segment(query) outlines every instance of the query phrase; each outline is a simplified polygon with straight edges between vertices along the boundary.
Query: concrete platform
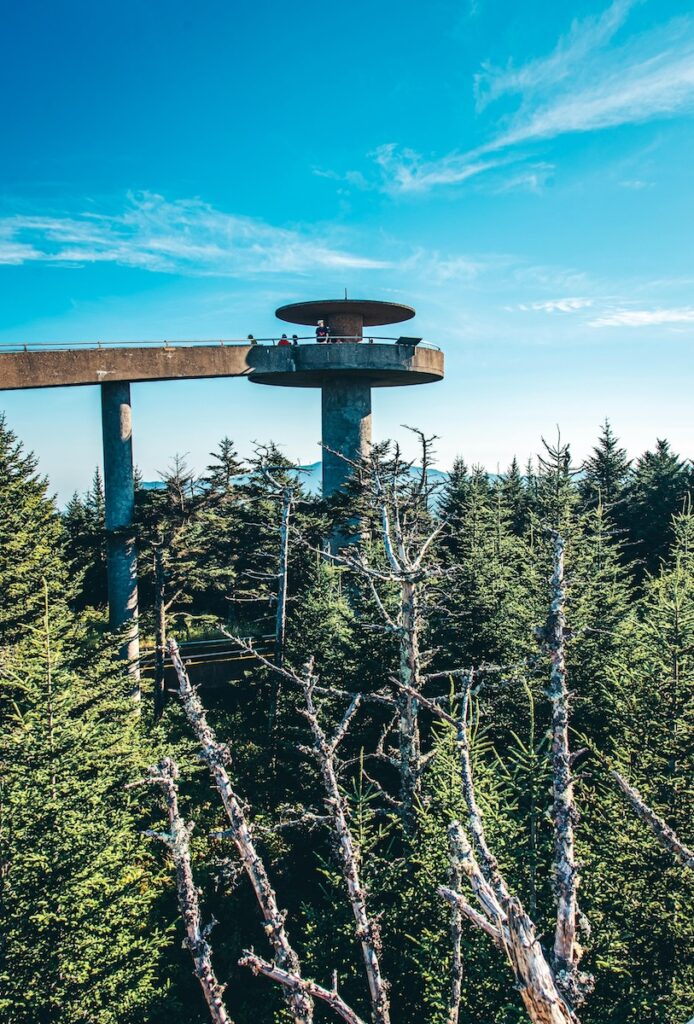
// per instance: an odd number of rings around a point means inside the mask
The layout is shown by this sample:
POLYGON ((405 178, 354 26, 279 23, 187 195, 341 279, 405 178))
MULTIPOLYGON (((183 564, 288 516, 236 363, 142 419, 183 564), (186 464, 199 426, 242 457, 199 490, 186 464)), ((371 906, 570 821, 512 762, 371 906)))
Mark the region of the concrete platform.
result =
POLYGON ((318 388, 337 380, 344 382, 351 380, 372 387, 390 387, 429 383, 441 380, 444 375, 444 355, 438 349, 401 344, 343 343, 312 344, 286 347, 255 347, 248 355, 251 382, 276 386, 318 388))

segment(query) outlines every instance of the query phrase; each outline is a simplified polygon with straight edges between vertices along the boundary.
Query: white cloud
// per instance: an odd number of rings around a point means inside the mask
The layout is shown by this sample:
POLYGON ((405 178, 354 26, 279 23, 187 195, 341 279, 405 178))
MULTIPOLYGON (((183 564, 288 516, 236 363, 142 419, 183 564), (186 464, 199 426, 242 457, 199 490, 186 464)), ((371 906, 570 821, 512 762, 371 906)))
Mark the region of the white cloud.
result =
POLYGON ((590 327, 636 327, 694 323, 694 307, 689 307, 630 310, 616 310, 589 321, 590 327))
POLYGON ((551 138, 564 134, 603 129, 629 123, 637 123, 690 110, 694 105, 694 41, 679 49, 669 49, 622 67, 615 67, 604 73, 595 84, 563 94, 531 113, 521 112, 508 130, 477 152, 492 152, 522 143, 551 138))
POLYGON ((519 304, 518 309, 522 311, 540 311, 551 314, 556 312, 567 313, 573 313, 592 306, 594 301, 588 298, 572 297, 552 300, 539 301, 527 304, 519 304))
POLYGON ((580 20, 574 20, 568 34, 560 38, 555 48, 548 56, 536 59, 516 68, 511 60, 505 69, 498 69, 489 64, 483 65, 483 70, 473 78, 478 111, 505 94, 527 94, 565 81, 578 66, 597 50, 609 43, 617 32, 624 24, 630 11, 639 0, 614 0, 606 10, 599 15, 580 20))
POLYGON ((508 162, 509 158, 500 158, 477 160, 466 154, 454 154, 438 160, 426 161, 417 153, 409 149, 400 150, 396 144, 391 143, 381 146, 371 154, 382 173, 384 190, 393 193, 403 193, 426 192, 437 186, 458 184, 468 179, 508 162))
POLYGON ((499 182, 491 185, 491 191, 496 194, 501 194, 516 191, 523 191, 540 194, 553 175, 555 168, 553 164, 541 162, 519 167, 499 182))
POLYGON ((316 228, 304 231, 277 227, 252 218, 223 213, 198 199, 169 200, 152 192, 129 195, 124 211, 112 215, 88 212, 77 215, 45 216, 12 215, 0 219, 0 262, 17 264, 36 261, 69 265, 102 262, 119 264, 153 271, 201 276, 232 276, 289 272, 306 273, 319 269, 383 269, 390 263, 352 252, 338 244, 334 245, 316 228))
MULTIPOLYGON (((514 149, 568 134, 596 131, 694 111, 694 18, 681 18, 627 40, 623 45, 607 48, 638 0, 615 0, 600 16, 575 23, 547 57, 538 59, 516 68, 511 64, 501 71, 487 66, 475 81, 479 110, 503 95, 518 94, 522 99, 516 112, 486 143, 468 151, 456 151, 439 158, 426 160, 414 151, 387 144, 372 154, 382 174, 382 190, 392 193, 425 193, 439 186, 458 184, 507 164, 528 159, 514 149)), ((515 180, 521 186, 541 188, 543 176, 530 167, 522 167, 515 180)))

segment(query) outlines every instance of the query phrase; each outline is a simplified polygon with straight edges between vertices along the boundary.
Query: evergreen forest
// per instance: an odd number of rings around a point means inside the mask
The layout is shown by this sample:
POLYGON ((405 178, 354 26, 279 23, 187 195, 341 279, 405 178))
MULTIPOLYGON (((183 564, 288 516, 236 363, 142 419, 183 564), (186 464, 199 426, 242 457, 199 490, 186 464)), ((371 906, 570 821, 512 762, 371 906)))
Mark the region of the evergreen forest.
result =
POLYGON ((694 469, 665 439, 632 459, 606 421, 587 460, 577 465, 564 438, 539 440, 537 457, 495 476, 458 458, 449 474, 434 474, 436 441, 414 431, 420 455, 410 464, 394 442, 377 445, 340 494, 326 502, 306 489, 300 473, 271 442, 243 460, 224 437, 199 475, 175 454, 158 487, 137 483, 136 504, 141 648, 140 700, 133 698, 133 669, 117 658, 122 639, 108 631, 104 486, 97 470, 90 488, 60 510, 37 463, 5 420, 0 420, 0 1019, 7 1024, 179 1024, 349 1021, 353 1024, 687 1024, 694 1015, 694 830, 691 816, 694 743, 694 469))

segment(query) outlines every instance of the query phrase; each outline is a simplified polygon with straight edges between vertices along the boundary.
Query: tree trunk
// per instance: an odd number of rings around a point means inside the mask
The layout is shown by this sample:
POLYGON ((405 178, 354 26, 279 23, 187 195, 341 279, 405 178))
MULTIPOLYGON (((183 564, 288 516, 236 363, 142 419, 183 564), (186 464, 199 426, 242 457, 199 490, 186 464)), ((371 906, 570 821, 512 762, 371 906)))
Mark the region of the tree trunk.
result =
POLYGON ((189 949, 193 960, 194 972, 201 986, 213 1024, 233 1024, 222 1001, 224 986, 219 983, 211 963, 211 949, 207 939, 209 928, 202 929, 197 890, 194 882, 190 854, 189 837, 192 826, 187 826, 179 815, 176 784, 179 769, 171 759, 165 758, 156 769, 150 769, 150 781, 161 788, 165 798, 169 823, 169 834, 147 833, 163 841, 171 852, 175 867, 179 910, 183 920, 186 932, 185 946, 189 949))
POLYGON ((390 1024, 390 1015, 387 985, 381 974, 379 959, 380 933, 377 922, 367 913, 366 894, 361 882, 359 870, 359 853, 355 846, 347 818, 347 804, 339 786, 335 764, 335 749, 345 734, 360 701, 359 696, 353 701, 332 741, 328 742, 319 722, 317 711, 313 701, 313 685, 310 677, 302 681, 306 703, 306 716, 314 736, 314 749, 321 768, 326 796, 325 804, 334 826, 338 852, 349 899, 356 925, 356 934, 361 946, 364 965, 369 987, 374 1024, 390 1024))
MULTIPOLYGON (((411 836, 415 830, 415 808, 421 785, 421 757, 417 698, 410 692, 401 689, 397 697, 400 776, 400 795, 403 823, 406 833, 411 836)), ((401 586, 400 621, 400 654, 399 677, 402 685, 418 693, 422 687, 418 631, 419 621, 417 602, 417 584, 403 579, 401 586)))
POLYGON ((293 497, 293 487, 284 487, 283 492, 283 500, 280 533, 280 545, 278 575, 278 584, 275 637, 275 664, 279 667, 283 666, 285 641, 288 565, 289 527, 293 497))
POLYGON ((553 538, 553 571, 551 583, 551 601, 546 633, 546 639, 551 661, 550 683, 548 693, 552 706, 552 745, 551 750, 553 785, 554 861, 554 884, 557 906, 553 958, 553 966, 558 985, 574 1006, 582 1004, 593 986, 593 977, 578 970, 583 950, 577 940, 577 893, 579 878, 575 855, 574 827, 579 817, 575 805, 569 741, 569 721, 570 699, 565 648, 564 539, 556 532, 553 538))
MULTIPOLYGON (((188 720, 202 748, 202 753, 223 803, 230 825, 228 832, 234 843, 264 918, 264 931, 273 947, 277 965, 297 977, 301 976, 299 958, 290 943, 284 925, 285 914, 278 907, 276 895, 270 883, 264 863, 256 849, 250 826, 246 818, 242 803, 233 788, 226 769, 229 753, 228 746, 220 744, 207 722, 204 708, 191 685, 175 641, 170 639, 168 648, 179 682, 179 694, 188 720)), ((295 1024, 311 1024, 313 1017, 313 1005, 303 988, 286 987, 285 997, 295 1024)))
POLYGON ((155 668, 154 691, 154 713, 155 721, 159 721, 163 713, 166 698, 165 681, 166 630, 165 574, 162 548, 158 546, 154 548, 155 576, 155 613, 156 617, 155 632, 155 668))

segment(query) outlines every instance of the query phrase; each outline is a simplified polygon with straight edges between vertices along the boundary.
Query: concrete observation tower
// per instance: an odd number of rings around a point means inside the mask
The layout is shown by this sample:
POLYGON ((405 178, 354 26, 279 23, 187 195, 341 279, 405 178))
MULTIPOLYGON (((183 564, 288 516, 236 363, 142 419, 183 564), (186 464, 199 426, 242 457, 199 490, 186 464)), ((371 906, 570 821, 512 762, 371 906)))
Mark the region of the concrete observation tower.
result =
POLYGON ((371 436, 371 389, 428 383, 442 379, 444 372, 443 352, 412 337, 387 338, 371 333, 373 328, 409 320, 416 314, 412 307, 388 302, 344 299, 299 303, 281 307, 275 314, 284 321, 313 327, 311 334, 293 345, 266 338, 261 344, 247 340, 170 342, 27 344, 4 345, 0 351, 0 391, 99 385, 101 393, 105 496, 105 522, 108 550, 108 594, 111 628, 127 630, 123 653, 136 677, 139 672, 137 558, 134 522, 133 425, 130 384, 192 379, 244 377, 255 384, 322 389, 322 441, 331 451, 323 452, 323 492, 326 498, 338 491, 350 473, 350 467, 338 454, 353 460, 368 453, 371 436), (318 344, 314 332, 319 319, 328 327, 329 340, 318 344))
POLYGON ((350 474, 350 466, 340 455, 352 460, 368 453, 372 434, 371 388, 392 387, 429 383, 441 380, 444 374, 443 353, 435 347, 419 344, 423 339, 410 337, 386 338, 371 333, 369 329, 410 320, 416 311, 405 305, 382 301, 345 299, 309 301, 282 306, 275 311, 278 318, 291 324, 316 326, 322 320, 329 331, 328 341, 321 343, 254 348, 249 354, 249 381, 264 385, 322 389, 322 480, 324 497, 330 497, 341 487, 350 474))

